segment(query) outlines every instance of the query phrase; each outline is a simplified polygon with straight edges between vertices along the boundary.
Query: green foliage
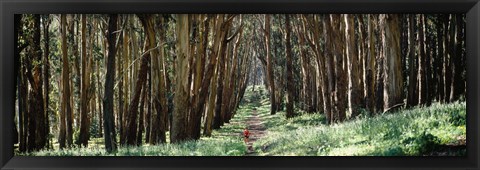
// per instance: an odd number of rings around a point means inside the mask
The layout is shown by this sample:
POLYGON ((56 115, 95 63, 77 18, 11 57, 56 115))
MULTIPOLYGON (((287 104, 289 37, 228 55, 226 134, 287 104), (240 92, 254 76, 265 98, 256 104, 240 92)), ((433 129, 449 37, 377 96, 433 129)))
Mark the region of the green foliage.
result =
POLYGON ((433 151, 435 148, 439 143, 439 138, 431 134, 424 131, 424 132, 419 135, 418 134, 414 137, 409 137, 403 140, 402 139, 402 143, 406 145, 408 150, 407 149, 407 153, 412 154, 410 155, 426 154, 429 152, 433 151))
POLYGON ((262 105, 262 101, 267 100, 269 99, 269 95, 267 90, 265 89, 263 85, 256 85, 254 91, 252 91, 253 87, 254 86, 249 86, 246 88, 244 96, 241 102, 239 103, 242 105, 249 105, 255 108, 258 107, 260 107, 262 105))
MULTIPOLYGON (((98 118, 98 116, 93 116, 92 120, 90 124, 89 130, 90 136, 95 137, 100 137, 99 135, 100 130, 100 126, 98 118)), ((97 114, 99 113, 91 112, 93 114, 97 114)))

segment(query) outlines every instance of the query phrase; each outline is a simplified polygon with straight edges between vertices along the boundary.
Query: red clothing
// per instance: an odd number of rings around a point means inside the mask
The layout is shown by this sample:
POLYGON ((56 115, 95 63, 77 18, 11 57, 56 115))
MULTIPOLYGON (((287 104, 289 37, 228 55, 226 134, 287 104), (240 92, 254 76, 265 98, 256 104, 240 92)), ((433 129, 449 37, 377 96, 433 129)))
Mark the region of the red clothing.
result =
POLYGON ((243 132, 245 137, 248 137, 249 135, 249 131, 248 130, 244 130, 244 132, 243 132))

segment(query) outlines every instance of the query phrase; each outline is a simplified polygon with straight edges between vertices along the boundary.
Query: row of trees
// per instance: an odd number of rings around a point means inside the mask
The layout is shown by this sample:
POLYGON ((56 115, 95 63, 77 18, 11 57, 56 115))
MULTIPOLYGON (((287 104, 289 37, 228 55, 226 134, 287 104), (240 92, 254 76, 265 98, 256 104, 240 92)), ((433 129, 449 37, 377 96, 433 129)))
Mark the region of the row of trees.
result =
POLYGON ((170 142, 176 142, 200 138, 203 124, 203 133, 207 136, 212 135, 212 129, 217 129, 231 119, 246 88, 250 66, 252 61, 252 48, 242 42, 248 42, 244 34, 252 31, 244 29, 243 15, 152 15, 148 14, 130 15, 16 15, 16 58, 20 64, 18 69, 18 101, 19 151, 32 151, 52 147, 49 129, 58 140, 60 148, 70 147, 74 144, 88 146, 88 141, 92 135, 97 137, 104 136, 107 151, 114 151, 118 145, 139 145, 143 143, 158 144, 167 142, 166 132, 170 130, 170 142), (59 29, 50 29, 50 24, 59 29), (55 71, 49 74, 50 69, 55 71), (45 45, 40 48, 39 44, 45 45))
POLYGON ((39 15, 15 15, 15 57, 18 61, 17 74, 17 125, 15 131, 18 135, 19 151, 24 152, 53 147, 52 140, 56 138, 60 148, 68 148, 75 144, 87 147, 91 137, 104 137, 107 152, 114 152, 119 145, 134 145, 167 143, 167 137, 173 143, 200 138, 201 134, 211 137, 213 129, 217 129, 230 121, 239 105, 247 86, 263 84, 270 93, 271 115, 285 109, 287 118, 295 117, 295 107, 310 113, 316 112, 326 114, 328 124, 338 122, 358 116, 365 110, 372 114, 389 111, 404 106, 427 105, 434 101, 447 102, 458 100, 465 92, 465 16, 458 14, 434 14, 430 15, 400 14, 264 14, 260 15, 226 14, 183 14, 91 15, 81 14, 39 15))
MULTIPOLYGON (((430 105, 433 101, 442 102, 450 102, 458 100, 466 93, 465 40, 465 16, 461 14, 434 14, 430 15, 412 14, 370 14, 366 15, 352 14, 308 15, 275 15, 274 24, 270 24, 269 16, 265 15, 265 26, 261 28, 264 38, 256 41, 263 54, 257 56, 263 66, 259 73, 266 75, 264 84, 270 91, 271 113, 281 110, 285 101, 287 118, 294 114, 290 105, 294 103, 307 112, 324 112, 329 123, 344 121, 347 117, 356 117, 364 111, 372 114, 384 112, 399 108, 403 106, 410 107, 417 105, 430 105), (283 50, 271 50, 270 37, 274 38, 275 47, 283 50), (270 33, 270 27, 276 27, 274 31, 270 33), (288 68, 293 63, 296 67, 288 68), (293 94, 294 102, 290 98, 293 94), (290 21, 290 17, 296 18, 290 21)), ((256 85, 260 83, 253 78, 249 83, 256 85)), ((259 71, 254 71, 251 75, 257 75, 259 71)), ((259 33, 254 36, 259 38, 259 33)))

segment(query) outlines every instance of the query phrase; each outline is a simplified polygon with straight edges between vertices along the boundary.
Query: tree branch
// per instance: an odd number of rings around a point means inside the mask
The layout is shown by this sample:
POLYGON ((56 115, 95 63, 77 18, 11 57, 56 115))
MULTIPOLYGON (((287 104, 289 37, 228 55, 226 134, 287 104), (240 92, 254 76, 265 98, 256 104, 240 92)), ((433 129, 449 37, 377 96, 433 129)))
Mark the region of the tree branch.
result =
POLYGON ((238 34, 242 29, 243 31, 243 23, 244 25, 243 21, 240 26, 233 35, 227 38, 227 42, 231 42, 230 41, 237 36, 235 35, 239 35, 238 34))

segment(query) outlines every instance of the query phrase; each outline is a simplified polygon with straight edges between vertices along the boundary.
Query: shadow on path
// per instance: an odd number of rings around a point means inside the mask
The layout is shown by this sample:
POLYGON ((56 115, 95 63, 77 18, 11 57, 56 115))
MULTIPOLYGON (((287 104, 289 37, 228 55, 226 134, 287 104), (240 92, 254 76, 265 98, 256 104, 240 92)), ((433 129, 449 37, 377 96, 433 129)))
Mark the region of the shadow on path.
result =
POLYGON ((249 133, 250 131, 250 136, 249 141, 247 145, 247 152, 245 156, 255 156, 258 154, 253 148, 253 143, 259 139, 266 135, 266 129, 258 114, 256 110, 253 110, 252 114, 247 119, 245 123, 248 127, 249 133))

